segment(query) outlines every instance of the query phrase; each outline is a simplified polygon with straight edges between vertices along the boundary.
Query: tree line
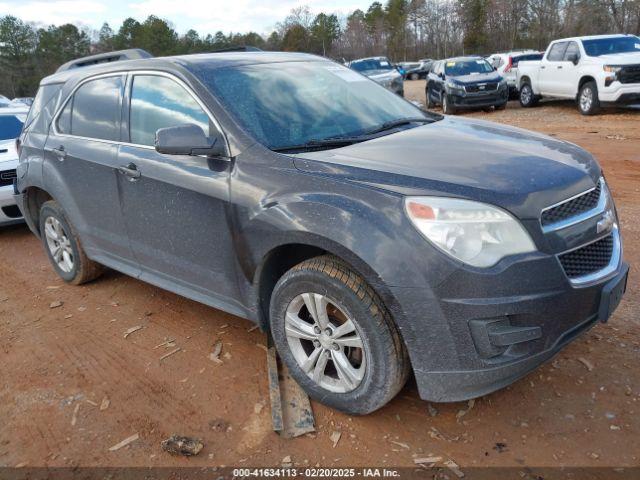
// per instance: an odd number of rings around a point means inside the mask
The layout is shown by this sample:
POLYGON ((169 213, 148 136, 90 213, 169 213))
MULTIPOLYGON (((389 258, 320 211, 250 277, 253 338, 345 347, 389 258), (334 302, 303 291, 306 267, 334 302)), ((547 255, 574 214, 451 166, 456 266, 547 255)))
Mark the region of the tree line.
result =
POLYGON ((315 14, 306 6, 295 8, 266 37, 255 32, 202 34, 192 29, 180 35, 170 22, 152 15, 142 22, 128 17, 116 30, 106 23, 97 31, 71 24, 43 26, 25 22, 13 16, 0 17, 0 93, 9 97, 34 95, 41 78, 54 72, 59 65, 71 59, 96 53, 131 48, 142 48, 157 56, 210 52, 236 46, 253 46, 266 50, 301 51, 327 56, 340 61, 374 55, 386 55, 396 62, 426 58, 442 58, 462 54, 488 54, 500 51, 529 48, 543 50, 550 40, 560 37, 607 33, 625 33, 640 34, 640 0, 386 0, 385 4, 376 0, 365 10, 358 9, 343 17, 326 11, 315 14))

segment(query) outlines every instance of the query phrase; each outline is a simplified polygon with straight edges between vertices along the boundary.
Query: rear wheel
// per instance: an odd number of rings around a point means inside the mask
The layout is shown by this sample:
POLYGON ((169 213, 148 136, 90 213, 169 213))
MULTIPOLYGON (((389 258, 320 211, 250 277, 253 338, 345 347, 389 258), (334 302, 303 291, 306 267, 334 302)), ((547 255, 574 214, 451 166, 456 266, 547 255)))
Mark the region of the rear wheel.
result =
POLYGON ((380 408, 395 396, 405 383, 409 372, 409 361, 399 333, 388 312, 377 295, 360 276, 334 256, 322 256, 305 261, 288 271, 278 282, 273 292, 270 309, 271 332, 278 351, 293 377, 311 397, 324 404, 351 414, 366 414, 380 408))
POLYGON ((581 114, 586 115, 593 115, 599 112, 600 106, 597 87, 596 83, 592 81, 586 83, 582 86, 578 95, 578 107, 581 114))
POLYGON ((103 270, 102 266, 89 259, 82 248, 78 235, 67 219, 61 207, 54 201, 47 201, 42 206, 40 212, 40 231, 46 253, 56 272, 64 281, 76 285, 83 284, 100 276, 103 270))
POLYGON ((519 97, 521 106, 525 108, 533 107, 538 101, 537 95, 535 95, 531 86, 529 83, 524 83, 520 89, 520 93, 519 97))

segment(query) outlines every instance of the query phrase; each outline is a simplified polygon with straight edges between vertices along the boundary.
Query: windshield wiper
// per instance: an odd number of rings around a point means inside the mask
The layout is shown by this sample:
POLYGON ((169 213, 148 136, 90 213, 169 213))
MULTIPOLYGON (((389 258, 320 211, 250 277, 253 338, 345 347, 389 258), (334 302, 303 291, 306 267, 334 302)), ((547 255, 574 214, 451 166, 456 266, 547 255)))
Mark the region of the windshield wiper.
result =
POLYGON ((365 132, 364 135, 370 135, 388 130, 413 123, 431 123, 435 121, 435 119, 428 118, 424 117, 409 117, 405 118, 402 118, 386 122, 372 129, 365 132))
POLYGON ((299 151, 320 149, 324 147, 329 148, 340 147, 350 145, 367 139, 368 138, 356 137, 336 137, 318 140, 313 139, 301 144, 289 146, 272 148, 271 150, 275 152, 286 152, 300 150, 299 151))

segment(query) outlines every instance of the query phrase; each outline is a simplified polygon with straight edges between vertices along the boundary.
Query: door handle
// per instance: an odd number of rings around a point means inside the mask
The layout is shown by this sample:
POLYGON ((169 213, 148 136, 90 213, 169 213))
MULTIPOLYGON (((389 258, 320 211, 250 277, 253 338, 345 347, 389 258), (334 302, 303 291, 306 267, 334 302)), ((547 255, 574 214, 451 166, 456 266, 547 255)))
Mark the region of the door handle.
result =
POLYGON ((117 170, 122 174, 128 177, 130 181, 135 181, 141 177, 141 172, 137 168, 137 166, 133 163, 126 164, 128 165, 118 167, 117 170))
POLYGON ((63 161, 65 160, 67 156, 67 152, 65 151, 64 146, 60 146, 56 148, 51 149, 56 156, 59 161, 63 161))
POLYGON ((542 65, 544 66, 540 66, 540 69, 546 69, 546 66, 542 65))
POLYGON ((557 66, 557 69, 561 69, 564 67, 560 65, 561 66, 557 66))

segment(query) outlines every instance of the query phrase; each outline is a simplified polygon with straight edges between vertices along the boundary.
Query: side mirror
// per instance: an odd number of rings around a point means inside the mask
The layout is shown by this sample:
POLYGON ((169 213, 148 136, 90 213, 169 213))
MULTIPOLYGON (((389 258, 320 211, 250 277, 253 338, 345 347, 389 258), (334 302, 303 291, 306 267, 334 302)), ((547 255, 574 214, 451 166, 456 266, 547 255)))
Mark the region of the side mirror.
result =
POLYGON ((579 63, 580 57, 578 53, 570 53, 568 56, 567 60, 571 62, 575 65, 576 65, 579 63))
POLYGON ((159 129, 156 133, 155 150, 160 153, 171 155, 196 155, 219 156, 227 156, 226 146, 221 136, 217 135, 212 138, 206 136, 204 131, 200 126, 193 124, 185 124, 176 126, 159 129))

